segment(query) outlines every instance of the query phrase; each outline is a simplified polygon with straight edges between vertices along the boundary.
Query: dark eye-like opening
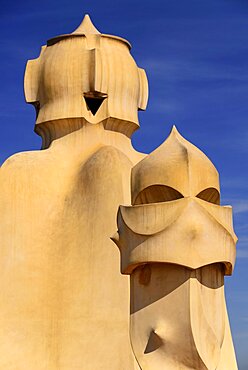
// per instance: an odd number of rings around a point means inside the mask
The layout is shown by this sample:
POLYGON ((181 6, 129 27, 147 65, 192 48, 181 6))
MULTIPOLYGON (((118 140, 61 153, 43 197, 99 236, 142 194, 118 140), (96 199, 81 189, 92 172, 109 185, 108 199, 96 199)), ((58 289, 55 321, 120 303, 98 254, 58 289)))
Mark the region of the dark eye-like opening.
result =
POLYGON ((220 194, 218 190, 214 188, 207 188, 200 192, 196 197, 211 203, 219 205, 220 203, 220 194))
POLYGON ((182 198, 183 198, 183 196, 180 192, 173 188, 168 186, 162 185, 153 185, 146 188, 138 194, 138 195, 135 200, 134 204, 136 205, 141 204, 145 204, 163 202, 175 200, 182 198))
POLYGON ((105 94, 93 91, 94 92, 90 92, 84 93, 84 97, 88 110, 90 110, 93 115, 95 115, 99 109, 103 101, 106 99, 107 95, 108 94, 105 94))

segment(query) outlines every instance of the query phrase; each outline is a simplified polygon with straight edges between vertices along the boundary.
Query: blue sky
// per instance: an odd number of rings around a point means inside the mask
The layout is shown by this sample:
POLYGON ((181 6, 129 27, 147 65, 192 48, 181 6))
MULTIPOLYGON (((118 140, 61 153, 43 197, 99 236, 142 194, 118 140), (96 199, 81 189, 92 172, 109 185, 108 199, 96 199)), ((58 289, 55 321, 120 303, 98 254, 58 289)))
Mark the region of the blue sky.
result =
POLYGON ((149 152, 162 143, 169 133, 172 125, 176 124, 181 134, 204 151, 215 164, 220 174, 222 195, 222 204, 233 204, 235 229, 239 237, 237 262, 234 274, 231 278, 226 278, 226 294, 233 334, 240 370, 248 369, 248 216, 248 160, 248 41, 248 0, 146 0, 140 1, 132 0, 114 1, 44 0, 40 2, 25 0, 1 1, 0 17, 0 125, 1 129, 0 158, 1 163, 10 155, 19 151, 39 149, 41 144, 40 138, 33 132, 35 116, 33 107, 25 104, 23 93, 23 77, 26 61, 39 55, 40 47, 51 37, 60 34, 72 32, 80 23, 85 13, 89 13, 96 26, 101 32, 122 36, 133 44, 132 53, 140 67, 145 68, 149 79, 150 91, 148 110, 140 113, 140 130, 134 134, 133 144, 140 151, 149 152))

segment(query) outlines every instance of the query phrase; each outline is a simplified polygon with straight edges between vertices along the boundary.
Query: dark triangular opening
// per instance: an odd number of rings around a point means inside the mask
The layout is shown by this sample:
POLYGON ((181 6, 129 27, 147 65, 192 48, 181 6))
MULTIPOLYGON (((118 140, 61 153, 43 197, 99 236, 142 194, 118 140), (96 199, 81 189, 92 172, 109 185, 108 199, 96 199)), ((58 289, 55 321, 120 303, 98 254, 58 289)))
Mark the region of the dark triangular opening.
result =
POLYGON ((86 96, 84 97, 87 105, 87 107, 92 113, 94 115, 96 114, 102 103, 105 98, 106 97, 86 97, 86 96))
POLYGON ((163 345, 163 342, 161 338, 153 331, 151 331, 147 345, 145 349, 144 354, 147 354, 153 352, 159 348, 163 345))

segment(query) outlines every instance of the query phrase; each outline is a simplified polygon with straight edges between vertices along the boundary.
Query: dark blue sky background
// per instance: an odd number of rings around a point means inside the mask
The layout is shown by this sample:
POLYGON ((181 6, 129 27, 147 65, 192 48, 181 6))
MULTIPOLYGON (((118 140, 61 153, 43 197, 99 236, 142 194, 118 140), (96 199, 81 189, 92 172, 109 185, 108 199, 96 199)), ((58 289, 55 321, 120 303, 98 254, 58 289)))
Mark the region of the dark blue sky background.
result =
POLYGON ((222 204, 233 204, 234 210, 235 230, 239 237, 237 265, 233 277, 226 279, 226 293, 229 312, 240 370, 248 370, 248 197, 247 193, 248 169, 248 28, 248 0, 165 0, 85 1, 79 0, 7 1, 0 0, 0 125, 1 129, 0 158, 1 163, 10 155, 19 151, 39 149, 41 144, 40 138, 33 133, 35 115, 33 107, 25 104, 23 93, 23 77, 26 61, 39 56, 40 46, 45 44, 47 39, 55 35, 72 32, 80 23, 85 13, 89 13, 96 26, 101 32, 122 36, 133 44, 132 53, 140 67, 146 68, 150 87, 150 97, 147 111, 140 113, 141 129, 133 136, 133 144, 140 151, 149 152, 162 143, 167 136, 173 124, 176 124, 181 134, 205 152, 215 164, 220 174, 222 190, 222 204))

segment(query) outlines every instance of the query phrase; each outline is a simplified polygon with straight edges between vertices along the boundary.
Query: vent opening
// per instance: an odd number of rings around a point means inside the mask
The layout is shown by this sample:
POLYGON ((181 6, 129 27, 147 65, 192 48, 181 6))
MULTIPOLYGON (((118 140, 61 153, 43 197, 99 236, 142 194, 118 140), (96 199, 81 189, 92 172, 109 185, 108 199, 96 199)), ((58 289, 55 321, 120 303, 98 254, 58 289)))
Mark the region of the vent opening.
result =
POLYGON ((107 95, 108 94, 104 94, 97 92, 89 92, 84 94, 84 97, 88 110, 90 110, 93 115, 95 115, 99 109, 104 100, 106 99, 107 95))
POLYGON ((205 201, 215 204, 220 205, 220 194, 218 190, 214 188, 207 188, 200 192, 196 197, 205 201))
POLYGON ((171 187, 163 185, 153 185, 146 188, 138 194, 137 199, 136 197, 134 205, 143 204, 156 203, 161 202, 165 202, 175 200, 182 198, 183 198, 183 195, 175 189, 171 187))

